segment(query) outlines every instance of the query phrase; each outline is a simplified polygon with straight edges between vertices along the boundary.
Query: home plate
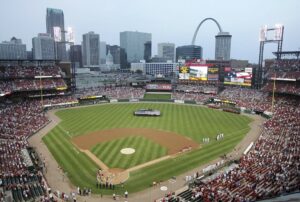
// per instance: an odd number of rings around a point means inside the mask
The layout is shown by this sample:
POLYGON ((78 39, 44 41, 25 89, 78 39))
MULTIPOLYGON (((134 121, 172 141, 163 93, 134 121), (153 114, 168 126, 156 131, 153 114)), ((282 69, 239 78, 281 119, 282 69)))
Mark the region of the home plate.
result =
POLYGON ((127 155, 129 155, 135 153, 135 149, 131 148, 124 148, 120 150, 121 153, 127 155))
POLYGON ((159 188, 161 189, 159 190, 163 191, 167 191, 169 189, 165 186, 163 186, 159 188))

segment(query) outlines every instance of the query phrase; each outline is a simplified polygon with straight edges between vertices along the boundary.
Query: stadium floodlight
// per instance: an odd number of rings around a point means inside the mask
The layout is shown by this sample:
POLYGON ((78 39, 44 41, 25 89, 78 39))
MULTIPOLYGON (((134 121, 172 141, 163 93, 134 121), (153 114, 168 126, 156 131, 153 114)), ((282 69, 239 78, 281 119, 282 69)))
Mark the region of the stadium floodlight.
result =
POLYGON ((259 39, 260 42, 268 40, 267 39, 267 25, 265 25, 261 28, 260 32, 259 39))
POLYGON ((69 42, 74 43, 75 41, 73 29, 72 27, 67 27, 66 34, 66 41, 69 42))
POLYGON ((281 40, 282 39, 283 29, 284 26, 281 24, 275 24, 274 41, 275 40, 281 40))
POLYGON ((53 27, 54 35, 54 39, 56 42, 60 42, 62 39, 61 28, 59 27, 53 27))

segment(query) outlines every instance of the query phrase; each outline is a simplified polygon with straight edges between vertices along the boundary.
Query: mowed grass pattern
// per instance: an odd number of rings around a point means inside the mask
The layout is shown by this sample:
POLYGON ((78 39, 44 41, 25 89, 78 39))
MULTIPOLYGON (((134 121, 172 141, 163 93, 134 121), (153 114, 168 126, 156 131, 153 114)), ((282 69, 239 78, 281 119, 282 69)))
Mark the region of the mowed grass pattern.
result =
MULTIPOLYGON (((74 147, 70 141, 71 137, 105 129, 118 128, 150 128, 174 132, 188 137, 201 144, 204 137, 210 137, 211 141, 209 144, 202 145, 202 148, 173 159, 167 160, 131 173, 129 180, 125 183, 125 187, 130 193, 142 190, 148 187, 153 181, 166 180, 212 160, 232 150, 237 143, 241 141, 250 128, 248 125, 252 120, 248 117, 207 108, 190 105, 163 104, 153 103, 137 103, 131 104, 128 103, 124 104, 108 104, 81 108, 61 110, 56 113, 63 121, 43 138, 43 139, 51 152, 62 168, 68 172, 68 175, 75 186, 88 187, 95 187, 95 174, 98 168, 92 161, 74 147), (149 108, 161 110, 163 115, 160 117, 137 117, 133 116, 133 112, 141 108, 149 108), (216 134, 222 132, 225 136, 223 141, 215 141, 216 134)), ((112 194, 112 191, 106 190, 102 192, 104 194, 112 194)), ((96 193, 100 193, 101 190, 92 190, 96 193)))
POLYGON ((152 141, 146 138, 139 136, 129 136, 131 137, 123 138, 98 144, 90 150, 109 167, 112 168, 122 168, 126 169, 158 158, 167 155, 167 149, 152 141), (128 155, 123 154, 119 151, 124 148, 131 148, 135 149, 135 153, 128 155))
POLYGON ((160 100, 170 100, 171 98, 171 94, 159 94, 151 93, 148 93, 144 94, 144 99, 152 99, 157 100, 155 99, 160 100))

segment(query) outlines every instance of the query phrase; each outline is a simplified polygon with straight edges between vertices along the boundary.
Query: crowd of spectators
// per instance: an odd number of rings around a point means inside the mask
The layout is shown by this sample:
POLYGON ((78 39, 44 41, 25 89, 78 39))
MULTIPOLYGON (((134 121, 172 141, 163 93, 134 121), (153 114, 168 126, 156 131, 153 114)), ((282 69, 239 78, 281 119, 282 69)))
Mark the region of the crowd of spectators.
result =
POLYGON ((217 97, 217 98, 230 100, 231 101, 236 102, 236 106, 241 107, 243 107, 252 110, 260 111, 262 112, 270 109, 271 107, 271 100, 272 98, 266 93, 258 90, 246 88, 228 86, 227 85, 226 89, 221 92, 217 97))
MULTIPOLYGON (((296 95, 300 95, 300 86, 299 84, 298 86, 296 82, 275 82, 275 92, 278 93, 292 94, 296 95)), ((273 81, 269 81, 262 89, 262 91, 269 92, 273 92, 274 84, 274 82, 273 81)))
POLYGON ((13 90, 13 82, 11 81, 0 81, 0 94, 4 93, 3 94, 12 92, 13 90))
POLYGON ((14 79, 19 78, 33 78, 36 76, 44 76, 61 77, 63 74, 59 66, 52 65, 54 66, 38 66, 40 67, 34 66, 16 66, 0 67, 0 78, 10 78, 14 79))
POLYGON ((287 72, 296 71, 300 71, 300 60, 298 59, 279 59, 281 60, 276 60, 266 61, 265 66, 267 70, 283 71, 287 72))
POLYGON ((178 84, 174 90, 174 91, 172 94, 172 99, 178 100, 193 101, 197 102, 198 103, 203 103, 209 99, 209 98, 214 97, 218 92, 218 87, 214 84, 178 84))
POLYGON ((300 80, 300 71, 290 72, 273 71, 269 71, 267 74, 267 78, 270 79, 276 78, 279 79, 291 79, 300 80))
MULTIPOLYGON (((0 187, 4 191, 11 191, 14 200, 19 201, 28 200, 43 195, 44 191, 43 186, 40 179, 41 175, 37 171, 31 172, 29 170, 20 154, 22 149, 25 149, 29 146, 26 138, 33 134, 47 123, 48 119, 42 111, 39 101, 35 101, 22 101, 15 103, 9 103, 1 104, 0 109, 0 163, 1 161, 0 170, 0 187)), ((0 197, 0 202, 4 197, 3 193, 0 197)))
POLYGON ((28 91, 33 91, 40 90, 41 88, 45 90, 48 89, 67 88, 67 86, 63 79, 33 79, 35 80, 29 79, 15 79, 17 80, 7 81, 0 81, 0 93, 3 92, 3 93, 8 92, 28 91))
POLYGON ((178 92, 173 92, 172 95, 172 99, 178 100, 193 101, 197 102, 198 103, 203 103, 209 99, 210 98, 216 96, 213 94, 209 94, 197 93, 181 92, 176 91, 178 92))
POLYGON ((9 94, 14 92, 27 91, 34 91, 42 89, 53 89, 62 88, 66 89, 68 87, 62 77, 64 74, 58 66, 45 66, 41 67, 31 66, 10 66, 8 67, 0 67, 0 94, 9 94), (45 76, 45 78, 39 79, 34 76, 45 76))
POLYGON ((23 137, 27 137, 31 135, 41 127, 46 124, 48 120, 43 112, 39 101, 22 101, 22 102, 7 104, 4 107, 0 108, 0 138, 11 139, 15 139, 19 137, 22 139, 23 137))
POLYGON ((109 86, 111 87, 100 87, 88 88, 80 89, 76 91, 76 96, 79 97, 83 97, 100 95, 104 95, 108 98, 115 99, 133 99, 133 98, 137 99, 139 98, 143 98, 145 91, 145 89, 141 88, 137 88, 125 86, 118 87, 114 86, 109 86))
POLYGON ((196 85, 182 84, 178 84, 175 89, 175 91, 190 93, 196 93, 213 94, 217 94, 218 90, 218 87, 215 85, 208 85, 210 84, 204 85, 196 85))

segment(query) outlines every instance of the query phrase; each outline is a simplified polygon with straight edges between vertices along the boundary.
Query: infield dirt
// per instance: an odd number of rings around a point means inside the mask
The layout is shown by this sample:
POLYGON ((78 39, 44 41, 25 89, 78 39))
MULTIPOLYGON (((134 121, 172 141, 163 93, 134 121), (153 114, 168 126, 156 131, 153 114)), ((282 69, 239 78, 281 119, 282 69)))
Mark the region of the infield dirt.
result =
POLYGON ((196 142, 188 138, 172 132, 157 130, 158 129, 140 128, 117 128, 115 129, 111 129, 98 131, 79 136, 72 138, 72 142, 79 148, 82 150, 87 150, 91 149, 95 145, 104 142, 126 137, 133 136, 142 136, 147 138, 162 146, 167 148, 168 155, 175 155, 181 152, 194 149, 199 148, 200 145, 196 142))

